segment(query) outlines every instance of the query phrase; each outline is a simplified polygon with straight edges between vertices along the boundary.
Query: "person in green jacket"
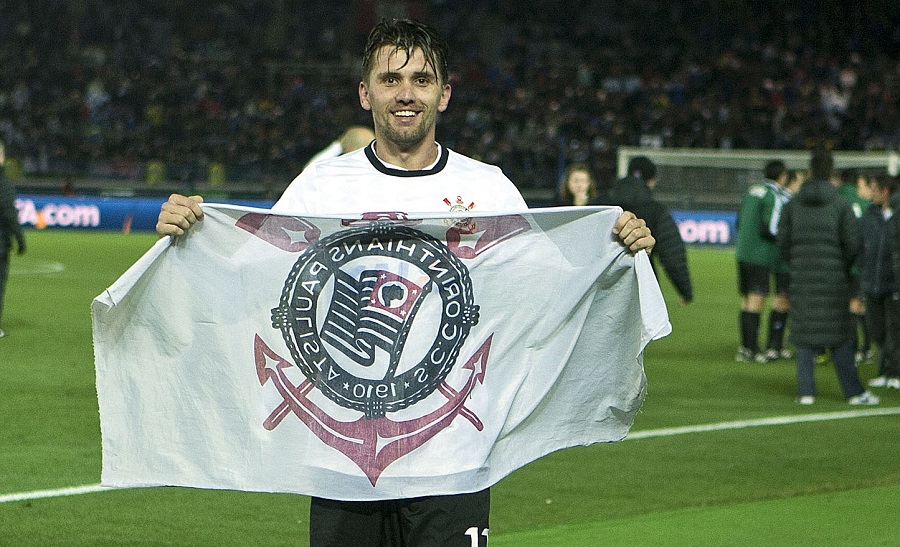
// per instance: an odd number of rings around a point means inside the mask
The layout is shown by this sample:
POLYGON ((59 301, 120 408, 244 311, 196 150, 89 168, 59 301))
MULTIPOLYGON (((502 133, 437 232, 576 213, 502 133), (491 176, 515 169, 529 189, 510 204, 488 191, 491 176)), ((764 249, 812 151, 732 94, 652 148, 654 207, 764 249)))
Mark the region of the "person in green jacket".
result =
POLYGON ((765 183, 752 185, 744 196, 738 216, 737 234, 735 251, 737 263, 738 284, 741 301, 739 320, 740 345, 735 360, 763 362, 780 358, 790 358, 791 354, 783 344, 789 309, 787 268, 781 258, 777 245, 777 230, 782 209, 792 196, 785 187, 788 181, 789 173, 783 160, 771 160, 764 167, 765 183), (768 320, 768 337, 765 351, 760 351, 758 339, 762 313, 774 278, 775 292, 768 320))

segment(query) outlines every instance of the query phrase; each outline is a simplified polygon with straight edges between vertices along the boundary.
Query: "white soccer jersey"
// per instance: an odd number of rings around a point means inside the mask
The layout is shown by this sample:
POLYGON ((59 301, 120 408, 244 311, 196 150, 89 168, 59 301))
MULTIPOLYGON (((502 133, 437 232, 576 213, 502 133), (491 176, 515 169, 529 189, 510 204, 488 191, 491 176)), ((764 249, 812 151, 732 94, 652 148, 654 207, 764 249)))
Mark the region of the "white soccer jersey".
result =
POLYGON ((408 171, 391 167, 383 163, 375 156, 373 143, 361 149, 335 158, 312 163, 295 178, 272 208, 273 212, 294 214, 428 213, 472 210, 476 212, 505 212, 526 210, 527 206, 520 192, 498 167, 486 164, 441 147, 438 160, 431 168, 417 171, 408 171))

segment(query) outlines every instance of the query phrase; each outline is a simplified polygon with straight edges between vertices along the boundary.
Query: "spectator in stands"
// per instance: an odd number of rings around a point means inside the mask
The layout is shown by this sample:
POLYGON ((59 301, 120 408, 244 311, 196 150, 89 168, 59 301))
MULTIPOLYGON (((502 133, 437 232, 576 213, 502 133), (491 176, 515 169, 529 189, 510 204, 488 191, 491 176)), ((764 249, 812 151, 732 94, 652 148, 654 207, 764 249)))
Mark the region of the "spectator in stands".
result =
POLYGON ((790 305, 788 295, 789 276, 781 259, 777 244, 778 225, 784 205, 790 200, 791 194, 785 188, 789 175, 783 160, 772 160, 766 164, 764 169, 765 183, 751 186, 743 198, 737 222, 736 254, 739 291, 741 296, 739 323, 741 344, 736 355, 736 361, 742 362, 751 361, 763 362, 778 358, 790 358, 790 353, 782 346, 790 305), (765 352, 760 351, 758 339, 762 313, 773 282, 775 292, 769 316, 767 348, 765 352))
POLYGON ((653 197, 653 189, 656 184, 656 165, 647 156, 636 156, 629 161, 627 176, 616 181, 606 196, 600 196, 600 203, 607 205, 618 205, 644 219, 656 238, 657 244, 651 258, 655 270, 656 262, 660 262, 679 295, 680 301, 684 306, 693 301, 694 294, 687 259, 685 246, 678 227, 667 207, 653 197))
POLYGON ((885 174, 872 179, 871 185, 872 205, 864 212, 860 222, 863 240, 862 250, 859 258, 860 292, 865 304, 865 316, 871 340, 879 349, 878 376, 869 382, 869 387, 884 387, 900 389, 900 296, 900 284, 895 276, 891 265, 893 249, 888 227, 891 218, 895 213, 891 206, 891 196, 896 193, 897 180, 885 174))
POLYGON ((597 187, 595 181, 586 164, 578 163, 574 163, 568 167, 558 193, 556 205, 563 206, 583 206, 591 204, 598 197, 597 187))
POLYGON ((833 161, 830 150, 818 148, 813 151, 810 163, 810 179, 804 183, 796 197, 786 204, 779 224, 778 245, 790 268, 789 296, 794 310, 790 338, 797 350, 798 404, 813 405, 815 393, 815 356, 822 349, 830 349, 843 394, 851 405, 874 405, 881 401, 863 387, 854 363, 854 355, 856 323, 849 309, 850 299, 854 292, 851 269, 859 253, 860 243, 859 224, 848 201, 840 195, 831 180, 833 161))
MULTIPOLYGON (((554 191, 560 164, 586 162, 600 182, 612 176, 617 148, 650 142, 668 147, 799 149, 828 130, 836 150, 897 149, 900 145, 900 79, 894 78, 896 40, 891 32, 860 32, 857 21, 875 22, 868 2, 848 3, 846 20, 833 21, 828 10, 814 3, 799 9, 771 10, 771 2, 742 2, 733 9, 661 9, 653 3, 625 0, 620 10, 604 11, 603 17, 585 18, 574 33, 567 18, 522 18, 541 4, 527 1, 518 3, 486 2, 461 11, 453 2, 422 2, 428 18, 447 28, 457 50, 465 52, 452 79, 464 79, 468 92, 455 98, 441 140, 458 151, 498 164, 522 187, 554 191), (475 32, 487 16, 503 22, 504 33, 475 32), (648 20, 653 27, 644 40, 617 39, 647 29, 648 20), (710 33, 703 30, 727 20, 728 33, 710 33), (799 27, 807 29, 799 49, 795 42, 799 27), (754 28, 771 29, 762 37, 754 28)), ((189 1, 154 10, 146 0, 126 3, 96 0, 70 3, 18 2, 0 4, 0 132, 9 142, 21 141, 25 171, 50 175, 71 171, 79 178, 92 173, 139 179, 142 165, 151 160, 163 161, 173 177, 203 177, 208 162, 227 159, 229 178, 289 180, 306 161, 349 124, 361 122, 353 109, 351 52, 361 40, 360 31, 325 0, 307 0, 301 9, 270 10, 261 2, 211 2, 204 11, 189 1), (323 69, 323 63, 341 67, 348 77, 323 69)), ((561 1, 559 11, 573 10, 574 2, 561 1)))
MULTIPOLYGON (((2 316, 6 284, 8 279, 10 260, 10 254, 14 240, 17 246, 17 253, 21 256, 26 250, 26 243, 23 231, 18 221, 18 212, 15 206, 15 194, 12 185, 6 178, 3 163, 2 145, 0 145, 0 321, 2 316)), ((0 337, 5 337, 5 332, 0 327, 0 337)))

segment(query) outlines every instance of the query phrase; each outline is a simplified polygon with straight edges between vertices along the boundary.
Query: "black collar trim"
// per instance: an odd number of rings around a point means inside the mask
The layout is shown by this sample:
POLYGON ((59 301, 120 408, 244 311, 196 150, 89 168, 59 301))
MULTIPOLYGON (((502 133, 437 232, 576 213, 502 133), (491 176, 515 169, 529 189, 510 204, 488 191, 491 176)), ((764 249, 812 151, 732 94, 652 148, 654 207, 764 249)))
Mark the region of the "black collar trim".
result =
POLYGON ((365 153, 370 162, 373 167, 382 173, 392 176, 405 177, 413 177, 433 175, 443 170, 447 163, 449 156, 449 150, 446 146, 441 146, 441 155, 437 162, 432 168, 424 170, 408 170, 396 169, 386 166, 376 155, 374 151, 375 140, 365 148, 365 153))

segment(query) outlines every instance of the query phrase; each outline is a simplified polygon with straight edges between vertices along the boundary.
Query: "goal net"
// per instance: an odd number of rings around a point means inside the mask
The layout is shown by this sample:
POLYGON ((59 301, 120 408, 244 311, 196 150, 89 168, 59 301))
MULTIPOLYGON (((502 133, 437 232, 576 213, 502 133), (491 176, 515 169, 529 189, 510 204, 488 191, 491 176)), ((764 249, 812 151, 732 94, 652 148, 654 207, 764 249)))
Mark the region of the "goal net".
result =
MULTIPOLYGON (((617 161, 617 177, 625 176, 629 160, 636 156, 647 156, 657 165, 657 183, 653 194, 672 209, 715 210, 737 210, 748 187, 763 180, 763 168, 768 161, 778 159, 783 160, 789 169, 807 169, 811 152, 794 150, 733 150, 711 149, 676 149, 629 147, 619 147, 617 161)), ((887 172, 895 176, 900 168, 900 152, 877 152, 835 151, 834 156, 836 173, 853 167, 863 174, 870 175, 887 172)))

